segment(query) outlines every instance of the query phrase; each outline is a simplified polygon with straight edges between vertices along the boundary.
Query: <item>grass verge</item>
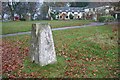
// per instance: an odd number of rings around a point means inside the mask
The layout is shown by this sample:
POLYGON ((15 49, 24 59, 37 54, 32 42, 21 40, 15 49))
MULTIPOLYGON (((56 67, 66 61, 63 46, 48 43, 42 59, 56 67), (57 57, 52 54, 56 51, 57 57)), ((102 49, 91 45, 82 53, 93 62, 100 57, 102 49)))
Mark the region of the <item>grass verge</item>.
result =
POLYGON ((26 32, 31 30, 31 27, 33 23, 44 23, 42 22, 49 23, 53 29, 54 28, 69 26, 79 26, 84 24, 88 24, 93 21, 89 20, 72 20, 66 21, 60 20, 62 21, 56 20, 51 21, 45 20, 41 20, 39 21, 21 21, 7 22, 3 22, 2 25, 2 34, 7 34, 21 32, 26 32))
MULTIPOLYGON (((112 26, 110 25, 104 25, 106 26, 88 27, 77 29, 67 30, 57 31, 53 31, 53 34, 55 46, 57 57, 57 63, 55 64, 53 64, 42 67, 36 64, 31 62, 27 55, 23 61, 23 65, 19 70, 13 71, 12 71, 11 75, 13 75, 17 77, 41 78, 45 77, 46 78, 51 78, 55 77, 60 78, 58 77, 71 78, 114 78, 118 77, 118 46, 117 41, 118 35, 116 31, 112 31, 112 26)), ((24 47, 29 47, 30 43, 29 45, 30 36, 28 35, 21 35, 23 36, 18 36, 3 38, 3 42, 6 41, 8 41, 12 43, 12 45, 16 45, 24 47), (21 44, 18 44, 18 42, 21 42, 21 44)), ((8 76, 6 73, 2 73, 4 74, 8 76)), ((27 54, 29 53, 27 52, 26 52, 27 54)))

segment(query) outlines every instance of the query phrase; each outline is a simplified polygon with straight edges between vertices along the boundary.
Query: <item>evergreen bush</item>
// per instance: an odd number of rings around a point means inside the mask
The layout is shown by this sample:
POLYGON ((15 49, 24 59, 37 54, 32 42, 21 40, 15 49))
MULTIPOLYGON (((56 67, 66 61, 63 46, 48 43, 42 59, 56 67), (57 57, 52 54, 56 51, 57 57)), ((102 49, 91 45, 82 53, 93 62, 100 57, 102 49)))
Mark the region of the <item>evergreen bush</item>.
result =
POLYGON ((74 16, 71 14, 69 16, 70 19, 73 19, 74 16))
POLYGON ((100 22, 111 22, 115 20, 113 16, 102 16, 98 19, 99 21, 100 22))

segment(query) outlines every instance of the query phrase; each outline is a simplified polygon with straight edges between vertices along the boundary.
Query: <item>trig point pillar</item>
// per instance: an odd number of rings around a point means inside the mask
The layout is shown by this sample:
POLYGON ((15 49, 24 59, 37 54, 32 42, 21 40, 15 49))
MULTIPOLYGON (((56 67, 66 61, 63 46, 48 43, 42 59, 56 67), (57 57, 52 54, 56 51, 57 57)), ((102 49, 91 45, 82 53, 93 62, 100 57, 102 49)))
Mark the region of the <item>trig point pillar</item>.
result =
POLYGON ((44 66, 48 64, 52 64, 56 62, 57 61, 56 59, 56 55, 54 45, 52 34, 52 32, 49 24, 45 23, 37 23, 32 25, 31 36, 31 45, 30 54, 31 60, 38 64, 41 64, 39 65, 44 66))

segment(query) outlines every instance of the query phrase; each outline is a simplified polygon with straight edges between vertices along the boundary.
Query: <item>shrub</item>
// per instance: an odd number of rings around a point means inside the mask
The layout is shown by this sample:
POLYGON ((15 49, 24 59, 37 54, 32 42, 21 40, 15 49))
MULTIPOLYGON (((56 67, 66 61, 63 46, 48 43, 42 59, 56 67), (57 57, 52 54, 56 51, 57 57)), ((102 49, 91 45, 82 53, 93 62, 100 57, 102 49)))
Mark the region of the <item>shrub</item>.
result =
POLYGON ((21 17, 20 21, 26 21, 26 19, 22 18, 21 17))
POLYGON ((73 19, 74 16, 71 14, 69 16, 70 19, 73 19))
POLYGON ((54 13, 50 13, 52 18, 55 20, 56 20, 56 15, 60 14, 57 12, 54 13))
POLYGON ((99 18, 99 22, 110 22, 114 21, 114 17, 112 16, 102 16, 99 18))

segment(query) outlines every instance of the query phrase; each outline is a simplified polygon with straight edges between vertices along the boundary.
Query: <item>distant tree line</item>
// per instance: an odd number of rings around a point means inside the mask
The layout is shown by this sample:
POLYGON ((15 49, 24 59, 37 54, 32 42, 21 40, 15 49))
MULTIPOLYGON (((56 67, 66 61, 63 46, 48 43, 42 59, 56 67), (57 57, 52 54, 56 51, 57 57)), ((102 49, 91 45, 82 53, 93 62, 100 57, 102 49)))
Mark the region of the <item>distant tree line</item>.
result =
MULTIPOLYGON (((37 2, 15 2, 9 1, 11 2, 2 2, 2 4, 0 4, 0 11, 2 11, 2 16, 3 18, 4 14, 8 14, 10 15, 10 19, 13 20, 14 20, 14 14, 15 14, 19 15, 20 19, 26 18, 26 15, 28 15, 28 12, 31 17, 31 20, 35 20, 34 19, 36 13, 37 17, 36 19, 45 19, 50 17, 48 15, 47 17, 49 7, 63 7, 68 6, 69 3, 69 7, 85 7, 89 5, 89 2, 43 2, 42 4, 37 2)), ((110 3, 116 7, 119 7, 116 9, 119 9, 120 4, 118 3, 110 3)))
POLYGON ((18 14, 20 18, 24 18, 28 12, 29 13, 31 14, 31 20, 33 16, 36 12, 38 8, 37 4, 38 6, 38 3, 36 2, 3 2, 2 5, 2 16, 4 16, 4 14, 8 14, 12 17, 9 18, 12 20, 14 20, 14 14, 18 14))

